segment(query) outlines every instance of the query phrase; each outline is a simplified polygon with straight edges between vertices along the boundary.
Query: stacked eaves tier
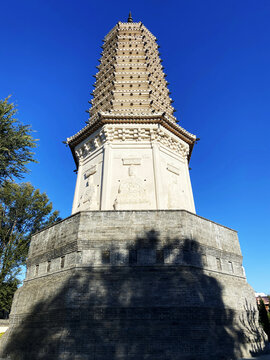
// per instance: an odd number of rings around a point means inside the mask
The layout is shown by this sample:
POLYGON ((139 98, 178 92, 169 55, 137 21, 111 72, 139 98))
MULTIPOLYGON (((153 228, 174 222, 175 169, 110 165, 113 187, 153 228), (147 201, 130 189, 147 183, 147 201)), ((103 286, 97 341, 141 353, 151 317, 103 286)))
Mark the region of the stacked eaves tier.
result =
POLYGON ((98 67, 99 71, 96 75, 95 89, 93 93, 94 97, 91 102, 92 106, 90 110, 90 123, 93 123, 98 117, 99 112, 107 112, 111 114, 132 115, 132 114, 141 115, 164 114, 167 119, 173 122, 177 122, 173 115, 174 111, 173 107, 171 106, 172 100, 169 96, 168 83, 159 57, 158 46, 156 42, 156 38, 150 33, 142 23, 123 23, 119 22, 105 38, 103 48, 102 56, 98 67))
POLYGON ((131 22, 125 23, 119 22, 105 37, 97 74, 89 112, 90 116, 87 125, 75 135, 67 139, 78 168, 78 174, 72 213, 83 210, 103 210, 184 209, 195 212, 194 203, 188 169, 188 163, 196 137, 178 125, 175 117, 171 98, 155 38, 141 22, 135 23, 131 22))

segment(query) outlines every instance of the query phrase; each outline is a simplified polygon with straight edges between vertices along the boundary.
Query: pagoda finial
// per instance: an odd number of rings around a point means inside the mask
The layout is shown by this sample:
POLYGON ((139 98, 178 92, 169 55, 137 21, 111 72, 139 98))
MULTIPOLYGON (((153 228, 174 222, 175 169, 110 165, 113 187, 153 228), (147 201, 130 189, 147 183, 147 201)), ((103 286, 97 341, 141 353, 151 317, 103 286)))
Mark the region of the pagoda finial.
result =
POLYGON ((129 16, 127 22, 132 23, 133 21, 132 17, 131 12, 129 12, 129 16))

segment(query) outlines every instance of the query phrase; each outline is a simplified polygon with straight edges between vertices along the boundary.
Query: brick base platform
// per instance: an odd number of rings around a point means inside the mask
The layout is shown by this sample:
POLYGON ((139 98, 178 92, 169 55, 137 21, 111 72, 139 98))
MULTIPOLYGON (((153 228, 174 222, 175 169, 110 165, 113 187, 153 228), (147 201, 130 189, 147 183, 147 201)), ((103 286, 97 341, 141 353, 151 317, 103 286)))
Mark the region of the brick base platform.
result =
POLYGON ((0 357, 15 360, 61 359, 66 360, 128 360, 142 359, 159 360, 208 360, 237 359, 255 354, 263 349, 265 338, 258 325, 255 297, 252 289, 247 283, 243 269, 241 252, 236 232, 186 211, 93 211, 78 213, 33 236, 29 252, 27 276, 23 286, 15 293, 10 320, 10 328, 1 340, 0 357))

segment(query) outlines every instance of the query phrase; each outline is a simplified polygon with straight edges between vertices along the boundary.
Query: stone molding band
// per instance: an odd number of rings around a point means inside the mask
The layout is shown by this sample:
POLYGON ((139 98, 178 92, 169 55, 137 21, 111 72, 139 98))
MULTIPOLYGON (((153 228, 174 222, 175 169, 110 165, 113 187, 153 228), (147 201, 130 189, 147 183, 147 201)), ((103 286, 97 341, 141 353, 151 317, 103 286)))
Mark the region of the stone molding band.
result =
MULTIPOLYGON (((119 115, 115 116, 104 114, 100 114, 98 120, 93 124, 89 124, 76 134, 72 137, 68 138, 66 143, 68 144, 72 152, 76 165, 78 166, 78 154, 75 153, 75 147, 101 127, 107 124, 115 125, 126 124, 134 125, 139 124, 155 124, 163 126, 166 129, 170 131, 179 138, 188 144, 189 148, 188 152, 184 156, 188 158, 189 162, 194 144, 196 140, 196 136, 188 132, 182 128, 178 124, 174 124, 167 120, 163 114, 151 115, 143 115, 145 116, 137 115, 119 115)), ((173 146, 173 150, 177 150, 177 146, 173 146)), ((183 148, 183 145, 180 153, 183 148)))

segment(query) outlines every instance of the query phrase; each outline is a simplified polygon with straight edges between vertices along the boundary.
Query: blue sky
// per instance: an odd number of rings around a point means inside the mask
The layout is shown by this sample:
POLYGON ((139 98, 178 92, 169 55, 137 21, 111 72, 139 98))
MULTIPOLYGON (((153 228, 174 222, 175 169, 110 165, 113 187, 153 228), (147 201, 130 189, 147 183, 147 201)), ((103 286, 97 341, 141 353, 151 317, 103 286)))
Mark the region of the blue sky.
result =
POLYGON ((118 21, 126 21, 130 9, 135 21, 141 21, 157 38, 176 112, 180 124, 201 139, 194 149, 191 161, 191 177, 197 214, 237 230, 239 235, 248 281, 256 291, 270 293, 269 270, 270 247, 269 243, 270 205, 269 185, 270 83, 270 0, 196 0, 138 1, 44 0, 10 0, 1 2, 0 99, 10 95, 19 108, 18 118, 26 124, 31 124, 39 141, 36 156, 39 163, 31 165, 31 174, 24 179, 46 192, 63 218, 70 215, 76 178, 74 173, 75 165, 69 150, 61 142, 82 128, 87 120, 86 110, 92 89, 103 38, 118 21))

